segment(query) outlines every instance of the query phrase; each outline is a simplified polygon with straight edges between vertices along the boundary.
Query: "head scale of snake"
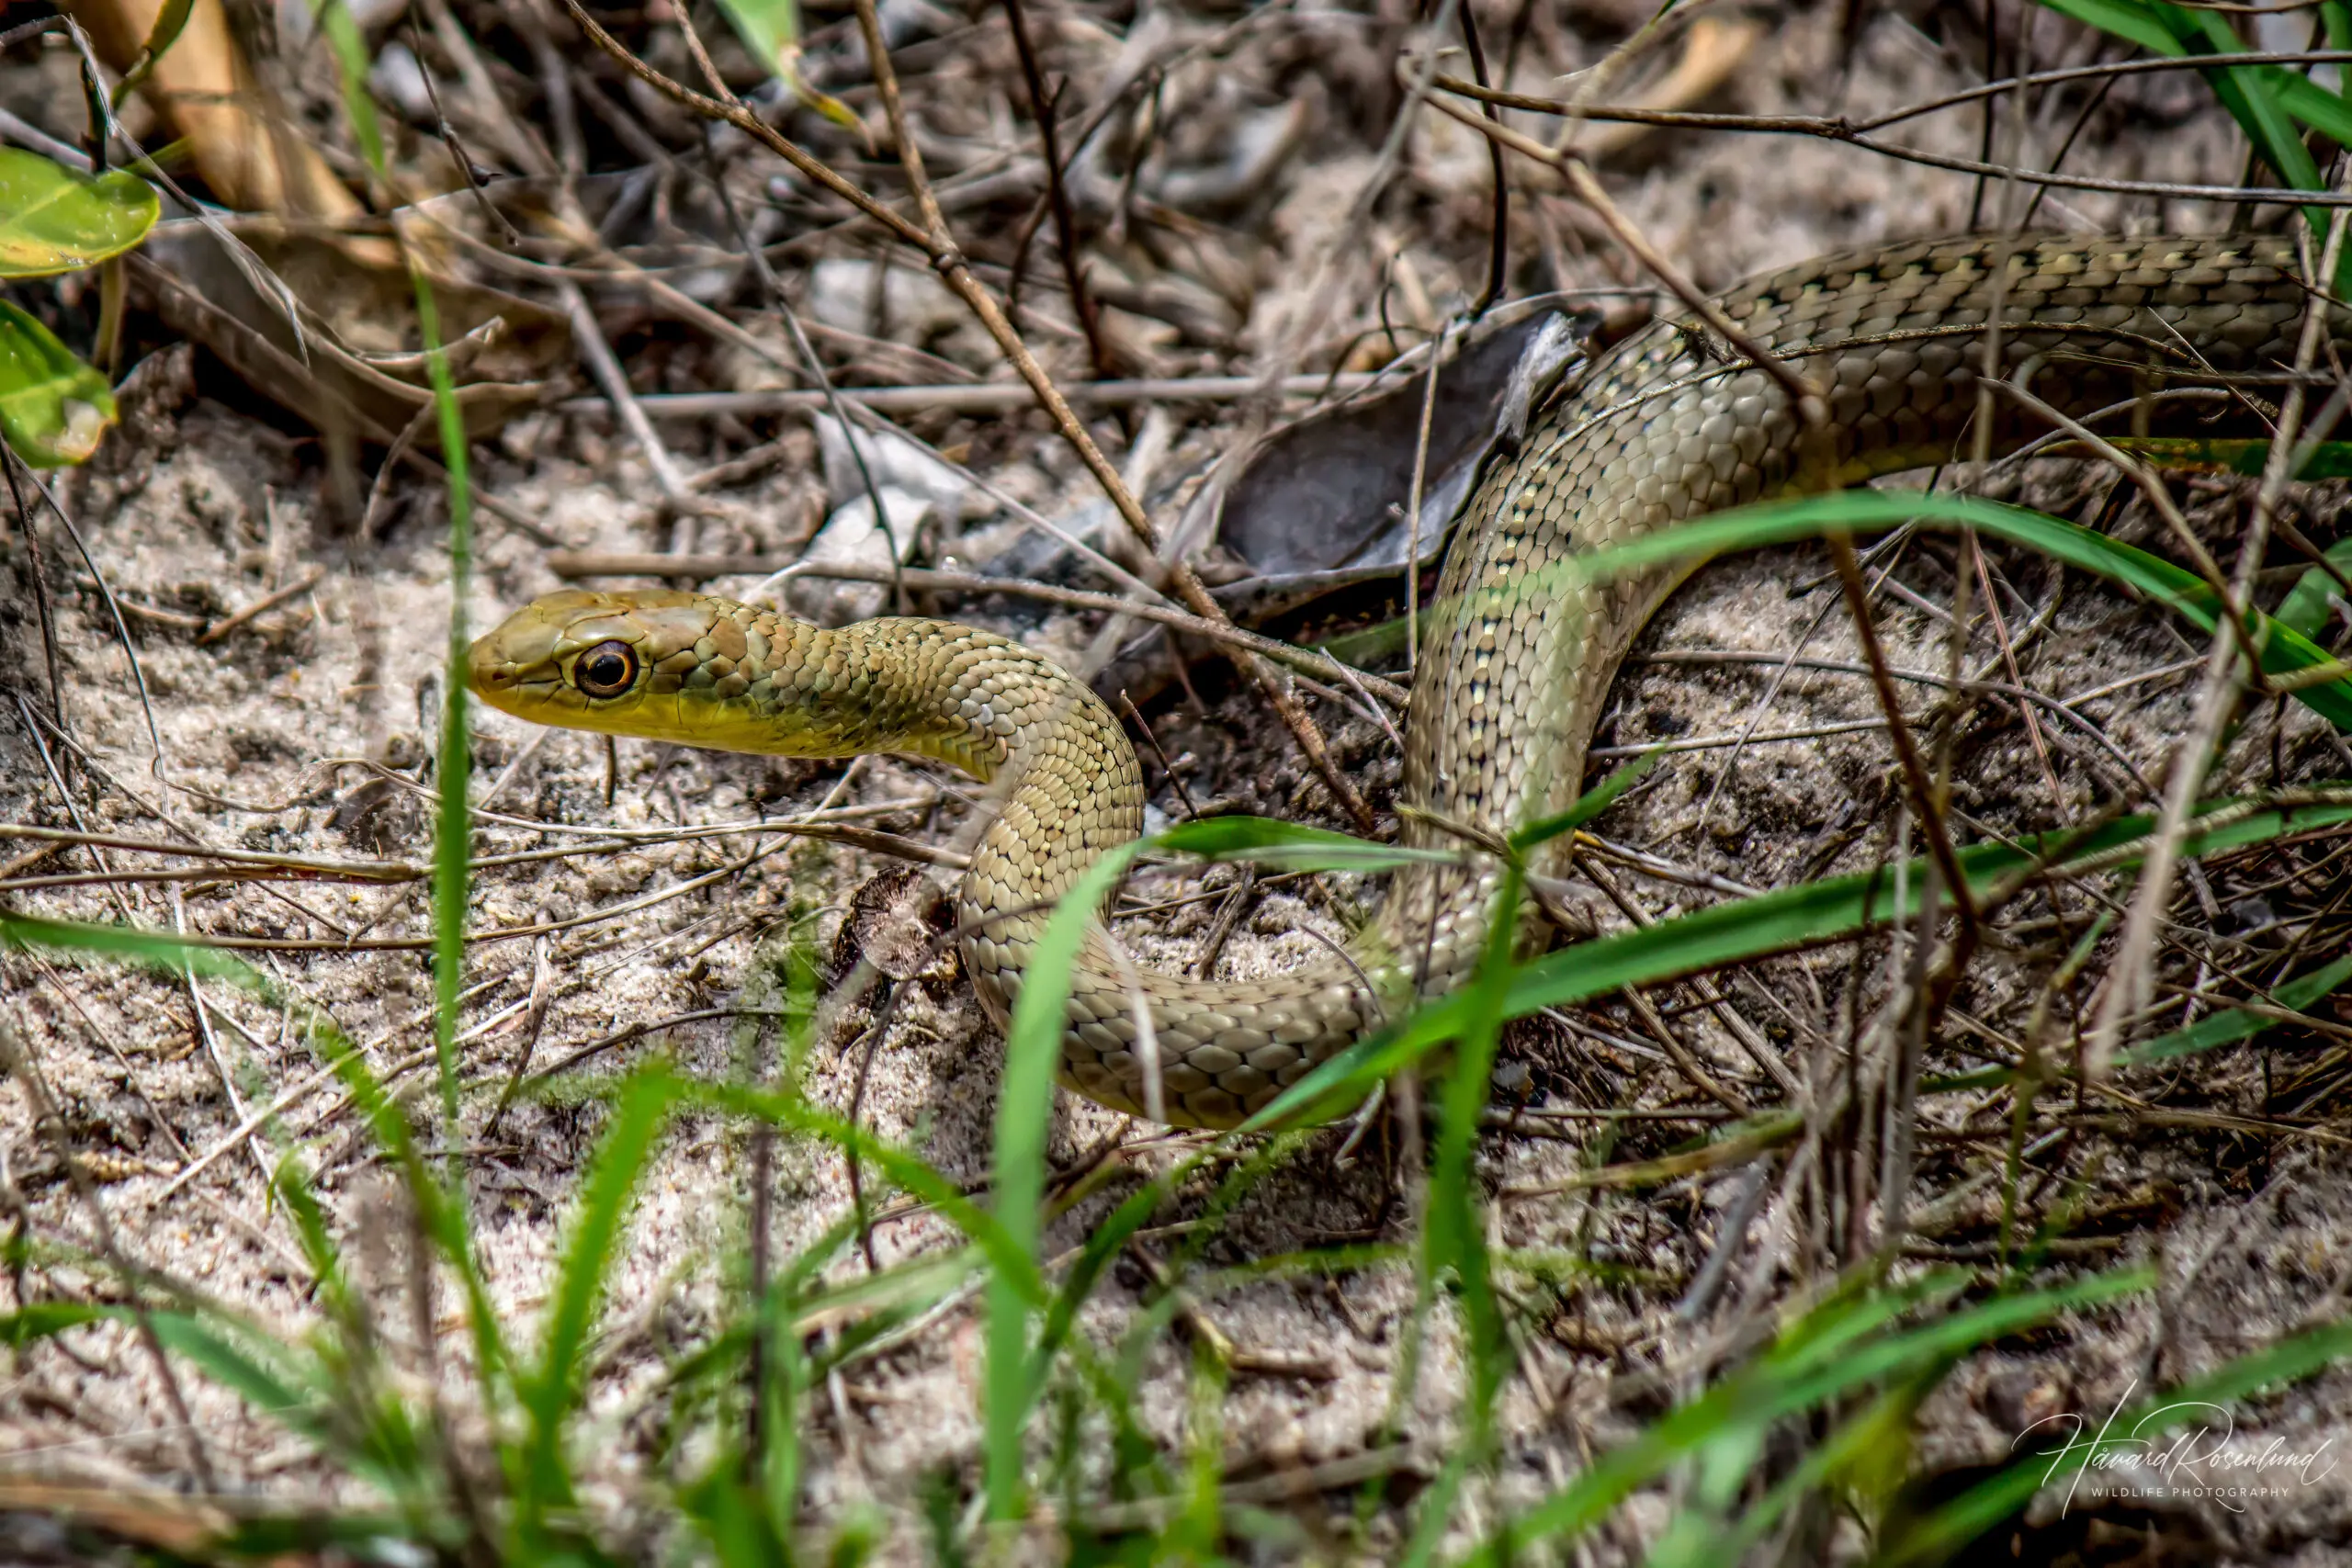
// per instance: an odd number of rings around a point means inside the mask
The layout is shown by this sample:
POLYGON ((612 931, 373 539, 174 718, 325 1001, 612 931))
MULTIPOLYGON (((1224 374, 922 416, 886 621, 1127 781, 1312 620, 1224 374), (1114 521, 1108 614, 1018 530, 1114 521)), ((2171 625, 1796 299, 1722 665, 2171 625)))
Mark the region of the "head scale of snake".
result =
POLYGON ((1004 680, 1000 664, 1077 692, 1048 662, 1002 638, 944 622, 885 617, 835 632, 708 595, 665 590, 617 594, 571 589, 533 602, 474 644, 469 658, 472 688, 492 706, 534 722, 747 753, 820 758, 892 752, 946 761, 987 784, 1011 752, 1010 729, 983 701, 975 712, 957 677, 1004 680))

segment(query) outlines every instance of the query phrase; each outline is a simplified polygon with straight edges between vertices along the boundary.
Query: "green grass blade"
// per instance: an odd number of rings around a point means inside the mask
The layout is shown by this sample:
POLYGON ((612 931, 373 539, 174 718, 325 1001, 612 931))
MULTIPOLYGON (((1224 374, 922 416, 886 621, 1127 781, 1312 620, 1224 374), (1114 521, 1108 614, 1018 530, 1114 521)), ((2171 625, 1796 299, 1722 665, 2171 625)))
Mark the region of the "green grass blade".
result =
MULTIPOLYGON (((2288 186, 2304 190, 2324 190, 2324 181, 2308 148, 2280 104, 2271 84, 2282 73, 2241 66, 2206 72, 2211 88, 2288 186)), ((2242 52, 2247 47, 2230 20, 2219 12, 2163 5, 2157 7, 2195 52, 2242 52)), ((2325 209, 2305 208, 2305 216, 2316 236, 2324 238, 2328 225, 2325 209)))
POLYGON ((2188 51, 2171 28, 2154 12, 2154 7, 2127 0, 2042 0, 2048 7, 2162 55, 2177 56, 2188 51))
POLYGON ((93 1303, 55 1300, 30 1303, 0 1317, 0 1343, 17 1350, 67 1331, 94 1323, 120 1321, 124 1315, 119 1308, 93 1303))
POLYGON ((1523 896, 1523 870, 1515 863, 1507 864, 1493 908, 1506 918, 1490 919, 1477 973, 1461 995, 1464 1014, 1462 1039, 1442 1088, 1439 1140, 1432 1162, 1422 1228, 1417 1303, 1430 1301, 1450 1270, 1464 1315, 1464 1348, 1470 1369, 1464 1439, 1422 1500, 1405 1562, 1414 1568, 1431 1562, 1470 1466, 1484 1462, 1491 1448, 1493 1405, 1505 1374, 1509 1349, 1493 1280, 1474 1165, 1482 1114, 1490 1096, 1490 1082, 1511 972, 1515 926, 1509 915, 1523 896))
MULTIPOLYGON (((2171 1058, 2202 1053, 2226 1043, 2248 1039, 2285 1021, 2271 1014, 2240 1007, 2224 1010, 2120 1055, 2119 1066, 2139 1066, 2171 1058)), ((2352 953, 2346 953, 2320 969, 2276 987, 2275 994, 2278 1007, 2297 1012, 2306 1011, 2352 978, 2352 953)))
MULTIPOLYGON (((2191 572, 2087 528, 2004 502, 1955 494, 1883 490, 1858 490, 1753 505, 1711 515, 1561 563, 1544 573, 1543 589, 1564 588, 1581 577, 1602 580, 1647 568, 1806 538, 1835 530, 1867 531, 1909 523, 1970 527, 2025 547, 2138 592, 2189 619, 2211 635, 2219 626, 2220 603, 2212 588, 2191 572)), ((2250 609, 2248 632, 2261 650, 2261 668, 2271 674, 2287 674, 2332 663, 2332 657, 2297 631, 2250 609)), ((2296 697, 2341 729, 2352 730, 2352 680, 2340 679, 2299 690, 2296 697)))
MULTIPOLYGON (((256 1411, 333 1452, 344 1448, 321 1418, 322 1404, 306 1383, 316 1381, 288 1366, 270 1364, 258 1336, 242 1336, 256 1347, 250 1350, 185 1312, 150 1312, 144 1317, 164 1348, 237 1394, 256 1411)), ((99 1322, 132 1324, 141 1316, 129 1308, 109 1304, 51 1302, 32 1303, 0 1318, 0 1342, 18 1348, 72 1329, 99 1322)))
POLYGON ((1042 1310, 1050 1299, 1033 1251, 1018 1245, 997 1218, 967 1198, 959 1186, 924 1159, 795 1096, 764 1093, 740 1086, 688 1078, 679 1085, 682 1104, 766 1120, 780 1128, 820 1138, 878 1168, 888 1181, 923 1200, 980 1248, 994 1277, 1012 1281, 1031 1304, 1042 1310))
POLYGON ((1574 832, 1600 816, 1668 754, 1662 746, 1648 750, 1621 767, 1593 789, 1583 792, 1568 809, 1552 818, 1542 819, 1512 833, 1508 842, 1513 851, 1522 853, 1563 834, 1574 832))
MULTIPOLYGON (((1914 862, 1901 876, 1891 867, 1775 890, 1555 951, 1518 968, 1505 999, 1506 1018, 1592 999, 1620 989, 1840 939, 1910 915, 1925 880, 1923 864, 1914 862)), ((1256 1131, 1324 1114, 1356 1102, 1376 1084, 1459 1032, 1466 1021, 1465 993, 1457 993, 1325 1060, 1244 1125, 1256 1131)), ((1958 858, 1972 894, 1983 894, 2047 861, 2056 871, 2093 864, 2113 870, 2133 863, 2154 820, 2134 816, 2089 831, 2033 836, 2016 844, 1980 844, 1962 851, 1958 858)), ((2182 853, 2200 856, 2352 820, 2352 803, 2329 799, 2314 804, 2257 808, 2233 802, 2211 803, 2196 814, 2206 822, 2185 838, 2182 853)))
POLYGON ((0 941, 17 947, 40 947, 120 959, 172 972, 175 978, 183 967, 200 977, 220 979, 257 994, 268 995, 269 986, 261 973, 224 950, 189 942, 172 933, 123 925, 87 923, 0 912, 0 941))
MULTIPOLYGON (((2238 65, 2205 69, 2202 73, 2218 98, 2288 187, 2303 190, 2325 189, 2321 171, 2292 121, 2298 118, 2343 143, 2352 133, 2352 116, 2343 96, 2326 92, 2303 75, 2274 66, 2238 65)), ((2165 4, 2161 0, 2042 0, 2043 5, 2159 54, 2177 58, 2202 54, 2252 52, 2226 16, 2211 9, 2165 4)), ((2324 238, 2327 228, 2327 209, 2309 206, 2302 210, 2315 235, 2324 238)), ((2352 254, 2339 266, 2336 282, 2339 296, 2352 276, 2352 254)))
POLYGON ((1392 871, 1414 863, 1457 864, 1461 857, 1449 852, 1377 843, 1340 832, 1257 817, 1237 816, 1199 818, 1171 826, 1157 840, 1164 849, 1218 862, 1242 860, 1293 869, 1364 872, 1392 871))
POLYGON ((1598 1457, 1580 1478, 1506 1524, 1464 1561, 1496 1567, 1522 1559, 1528 1547, 1554 1538, 1573 1537, 1596 1522, 1634 1489, 1724 1433, 1733 1423, 1760 1426, 1934 1363, 1961 1349, 1991 1341, 2067 1311, 2103 1303, 2148 1288, 2154 1281, 2151 1271, 2134 1269, 2080 1280, 2060 1289, 1994 1301, 1931 1321, 1918 1329, 1875 1335, 1850 1345, 1826 1369, 1792 1378, 1766 1359, 1721 1381, 1700 1398, 1664 1417, 1632 1440, 1598 1457))
POLYGON ((1852 1280, 1781 1332, 1766 1353, 1765 1361, 1777 1374, 1788 1377, 1808 1375, 1838 1362, 1853 1347, 1891 1329, 1899 1318, 1957 1296, 1967 1285, 1967 1277, 1957 1269, 1941 1268, 1911 1280, 1887 1283, 1864 1276, 1852 1280))
POLYGON ((720 1568, 770 1568, 794 1561, 786 1542, 778 1538, 754 1491, 741 1480, 737 1457, 729 1453, 700 1481, 676 1494, 684 1512, 708 1546, 720 1568))
POLYGON ((1490 1275, 1474 1163, 1482 1114, 1491 1097, 1491 1078, 1513 966, 1514 922, 1507 916, 1520 902, 1524 884, 1517 866, 1506 867, 1494 908, 1506 918, 1490 919, 1479 969, 1464 994, 1464 1026, 1443 1089, 1440 1135, 1431 1169, 1424 1246, 1428 1269, 1435 1276, 1451 1268, 1456 1277, 1465 1316, 1472 1372, 1470 1431, 1473 1448, 1482 1448, 1490 1434, 1492 1403, 1500 1387, 1506 1347, 1490 1275))
POLYGON ((1830 1363, 1789 1382, 1780 1396, 1789 1408, 1803 1408, 1858 1387, 1901 1375, 1918 1365, 1953 1356, 2020 1332, 2062 1312, 2098 1305, 2153 1288, 2158 1279, 2154 1269, 2140 1267, 2094 1276, 2046 1291, 1995 1298, 1908 1330, 1853 1347, 1830 1363))
POLYGON ((760 1455, 758 1506, 763 1512, 770 1529, 780 1536, 789 1531, 798 1511, 802 1457, 800 1415, 812 1379, 804 1344, 799 1336, 786 1331, 795 1307, 787 1280, 771 1287, 760 1307, 760 1342, 768 1362, 761 1389, 763 1443, 760 1455))
POLYGON ((1035 1350, 1028 1394, 1032 1404, 1043 1393, 1051 1359, 1069 1333, 1078 1313, 1103 1272, 1138 1230, 1169 1201, 1170 1182, 1156 1181, 1129 1195, 1107 1219, 1094 1229, 1050 1303, 1035 1350))
POLYGON ((562 1450, 565 1421, 585 1394, 579 1362, 599 1305, 632 1196, 680 1093, 676 1078, 664 1066, 654 1066, 633 1074, 614 1099, 611 1119, 589 1171, 550 1293, 550 1308, 537 1371, 523 1393, 531 1428, 524 1456, 522 1501, 526 1510, 542 1510, 570 1505, 573 1495, 562 1450))
POLYGON ((1734 1522, 1719 1517, 1677 1517, 1649 1558, 1649 1568, 1710 1568, 1711 1564, 1742 1562, 1775 1529, 1793 1505, 1832 1484, 1841 1473, 1901 1467, 1910 1453, 1908 1420, 1917 1404, 1916 1390, 1904 1386, 1883 1394, 1807 1451, 1769 1491, 1734 1522))
POLYGON ((2337 577, 2352 580, 2352 536, 2346 536, 2325 548, 2324 558, 2335 570, 2333 573, 2317 564, 2307 570, 2279 605, 2276 619, 2305 637, 2316 638, 2328 623, 2332 609, 2331 597, 2346 594, 2337 577))
MULTIPOLYGON (((2238 438, 2120 436, 2111 444, 2159 468, 2218 471, 2258 479, 2267 468, 2271 445, 2267 440, 2238 438)), ((2303 449, 2292 478, 2301 482, 2352 477, 2352 442, 2323 440, 2303 449)), ((2296 624, 2282 612, 2279 618, 2296 624)), ((2296 626, 2308 635, 2311 627, 2296 626)))
POLYGON ((448 1202, 439 1184, 430 1179, 404 1114, 333 1020, 303 1004, 290 1003, 266 977, 229 953, 168 933, 132 928, 0 914, 0 942, 124 959, 173 972, 222 979, 276 1006, 291 1005, 306 1019, 306 1029, 390 1162, 404 1174, 425 1229, 458 1273, 473 1320, 478 1357, 488 1388, 508 1365, 503 1339, 481 1272, 472 1258, 461 1205, 448 1202))
POLYGON ((1923 1568, 1950 1561, 1953 1553, 2026 1506, 2045 1484, 2063 1483, 2105 1451, 2115 1452, 2127 1443, 2133 1449, 2174 1427, 2210 1414, 2210 1406, 2225 1405, 2269 1389, 2290 1385, 2352 1355, 2352 1319, 2317 1328, 2258 1349, 2205 1376, 2156 1395, 2132 1409, 2119 1412, 2104 1429, 2118 1436, 2103 1451, 2098 1440, 2082 1440, 2058 1458, 2049 1450, 2028 1455, 1919 1520, 1874 1562, 1875 1568, 1923 1568))
MULTIPOLYGON (((448 1190, 434 1198, 415 1190, 412 1199, 433 1214, 435 1237, 461 1277, 486 1399, 495 1416, 498 1390, 493 1375, 504 1363, 504 1347, 473 1249, 463 1187, 463 1138, 459 1123, 458 1046, 470 871, 470 753, 468 604, 473 558, 472 497, 466 427, 445 345, 434 290, 421 260, 403 243, 447 479, 448 505, 449 613, 438 755, 432 890, 435 997, 435 1042, 448 1190)), ((365 39, 345 0, 313 0, 313 16, 337 69, 344 104, 357 145, 381 195, 393 194, 382 126, 368 87, 371 62, 365 39)), ((403 1165, 413 1189, 429 1179, 421 1165, 403 1165)))
MULTIPOLYGON (((1036 1269, 1046 1139, 1072 974, 1091 921, 1148 840, 1140 840, 1106 854, 1057 902, 1023 975, 1007 1032, 1006 1065, 1000 1085, 994 1154, 994 1216, 1007 1242, 1023 1255, 1034 1278, 1036 1269)), ((1023 1508, 1023 1435, 1029 1408, 1029 1319, 1035 1294, 1000 1268, 993 1273, 989 1290, 983 1448, 990 1517, 1001 1522, 1016 1518, 1023 1508)))
POLYGON ((259 1412, 332 1450, 339 1446, 317 1418, 318 1406, 310 1391, 299 1385, 294 1373, 287 1368, 272 1366, 194 1317, 179 1313, 154 1313, 148 1315, 159 1340, 170 1350, 232 1391, 259 1412))
POLYGON ((1473 1458, 1470 1447, 1463 1444, 1449 1453, 1439 1473, 1419 1501, 1414 1530, 1400 1568, 1423 1568, 1434 1562, 1473 1458))

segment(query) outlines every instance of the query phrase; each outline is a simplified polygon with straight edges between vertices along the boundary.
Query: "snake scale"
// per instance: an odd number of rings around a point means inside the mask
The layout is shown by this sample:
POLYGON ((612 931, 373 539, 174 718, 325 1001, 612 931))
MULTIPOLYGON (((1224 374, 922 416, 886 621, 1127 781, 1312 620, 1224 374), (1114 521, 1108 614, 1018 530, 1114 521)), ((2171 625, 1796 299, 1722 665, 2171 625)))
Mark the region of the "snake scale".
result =
MULTIPOLYGON (((473 648, 473 686, 493 706, 541 723, 748 752, 829 758, 879 750, 931 758, 1004 786, 959 891, 964 957, 985 1007, 1004 1020, 1052 903, 1103 852, 1142 832, 1145 796, 1138 762, 1117 718, 1088 687, 1018 642, 943 620, 884 617, 828 630, 712 596, 565 591, 525 607, 473 648)), ((1637 631, 1692 563, 1565 591, 1530 581, 1547 562, 1799 487, 1800 424, 1781 383, 1684 317, 1656 320, 1572 373, 1511 453, 1494 461, 1463 511, 1434 604, 1406 731, 1404 842, 1453 849, 1569 805, 1606 690, 1637 631)), ((1986 321, 1998 294, 2004 373, 2067 416, 2143 434, 2197 417, 2211 434, 2214 404, 2149 398, 2152 389, 2228 378, 2273 382, 2290 364, 2308 306, 2291 239, 2245 234, 2224 238, 1956 239, 1829 255, 1736 287, 1718 301, 1732 322, 1824 392, 1828 425, 1804 444, 1815 474, 1827 436, 1839 485, 1972 455, 1986 321)), ((1181 1124, 1230 1126, 1412 999, 1453 989, 1478 961, 1500 876, 1483 857, 1396 872, 1379 915, 1349 952, 1273 977, 1207 984, 1130 964, 1095 930, 1080 954, 1067 1010, 1062 1081, 1101 1103, 1139 1113, 1155 1055, 1166 1118, 1181 1124), (1156 1049, 1137 1050, 1136 991, 1150 1008, 1156 1049)), ((2006 454, 2050 428, 1996 398, 1992 451, 2006 454)), ((1530 869, 1555 874, 1567 840, 1555 840, 1530 869)), ((1520 914, 1524 942, 1541 939, 1536 921, 1520 914)))

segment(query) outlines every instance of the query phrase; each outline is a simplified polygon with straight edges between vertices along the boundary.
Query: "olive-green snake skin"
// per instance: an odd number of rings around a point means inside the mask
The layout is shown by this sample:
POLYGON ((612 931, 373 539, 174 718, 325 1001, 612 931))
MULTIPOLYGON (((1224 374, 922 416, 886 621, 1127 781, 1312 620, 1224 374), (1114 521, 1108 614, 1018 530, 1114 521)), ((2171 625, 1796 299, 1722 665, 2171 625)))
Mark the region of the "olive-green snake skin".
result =
MULTIPOLYGON (((537 722, 747 752, 831 758, 878 751, 932 757, 987 782, 1015 767, 960 889, 965 957, 983 1003, 1002 1021, 1053 903, 1102 853, 1140 834, 1145 799, 1138 762, 1118 720, 1092 692, 1039 655, 998 635, 937 620, 883 617, 830 631, 718 598, 673 592, 600 593, 554 593, 518 612, 472 649, 474 688, 490 705, 537 722)), ((1439 586, 1406 732, 1404 842, 1454 850, 1570 804, 1605 692, 1633 638, 1691 562, 1587 587, 1528 586, 1529 574, 1568 556, 1799 487, 1799 425, 1780 382, 1687 319, 1656 321, 1577 372, 1509 457, 1495 461, 1465 508, 1439 586)), ((1957 239, 1825 257, 1737 288, 1719 301, 1729 320, 1824 391, 1839 484, 1971 455, 1994 265, 2007 256, 2000 344, 2006 375, 2064 414, 2126 434, 2214 417, 2215 403, 2149 398, 2164 386, 2253 377, 2250 401, 2273 402, 2308 309, 2290 239, 2244 236, 2211 239, 1957 239)), ((1096 930, 1080 955, 1068 1009, 1061 1077, 1081 1094, 1129 1112, 1158 1098, 1171 1122, 1229 1126, 1411 1000, 1453 989, 1478 961, 1499 876, 1478 858, 1397 872, 1378 918, 1350 952, 1272 978, 1210 983, 1161 975, 1125 959, 1096 930), (1137 1049, 1136 993, 1149 1007, 1156 1042, 1137 1049)), ((2006 454, 2050 427, 1998 395, 1991 450, 2006 454)), ((1556 874, 1567 841, 1555 839, 1530 869, 1556 874)))

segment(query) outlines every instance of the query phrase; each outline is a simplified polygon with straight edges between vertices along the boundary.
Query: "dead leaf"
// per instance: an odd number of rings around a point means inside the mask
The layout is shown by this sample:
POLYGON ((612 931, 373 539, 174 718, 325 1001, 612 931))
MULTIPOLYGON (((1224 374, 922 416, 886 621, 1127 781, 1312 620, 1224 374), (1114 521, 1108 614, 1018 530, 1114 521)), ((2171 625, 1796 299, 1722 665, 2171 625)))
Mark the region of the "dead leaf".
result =
MULTIPOLYGON (((1425 375, 1401 376, 1381 391, 1309 414, 1269 434, 1227 494, 1217 525, 1216 540, 1254 573, 1216 591, 1238 619, 1264 618, 1338 588, 1401 570, 1412 538, 1407 517, 1426 386, 1425 375)), ((1515 440, 1542 391, 1577 354, 1593 321, 1543 310, 1483 333, 1440 369, 1433 410, 1419 540, 1423 562, 1436 559, 1453 517, 1499 434, 1515 440)))

